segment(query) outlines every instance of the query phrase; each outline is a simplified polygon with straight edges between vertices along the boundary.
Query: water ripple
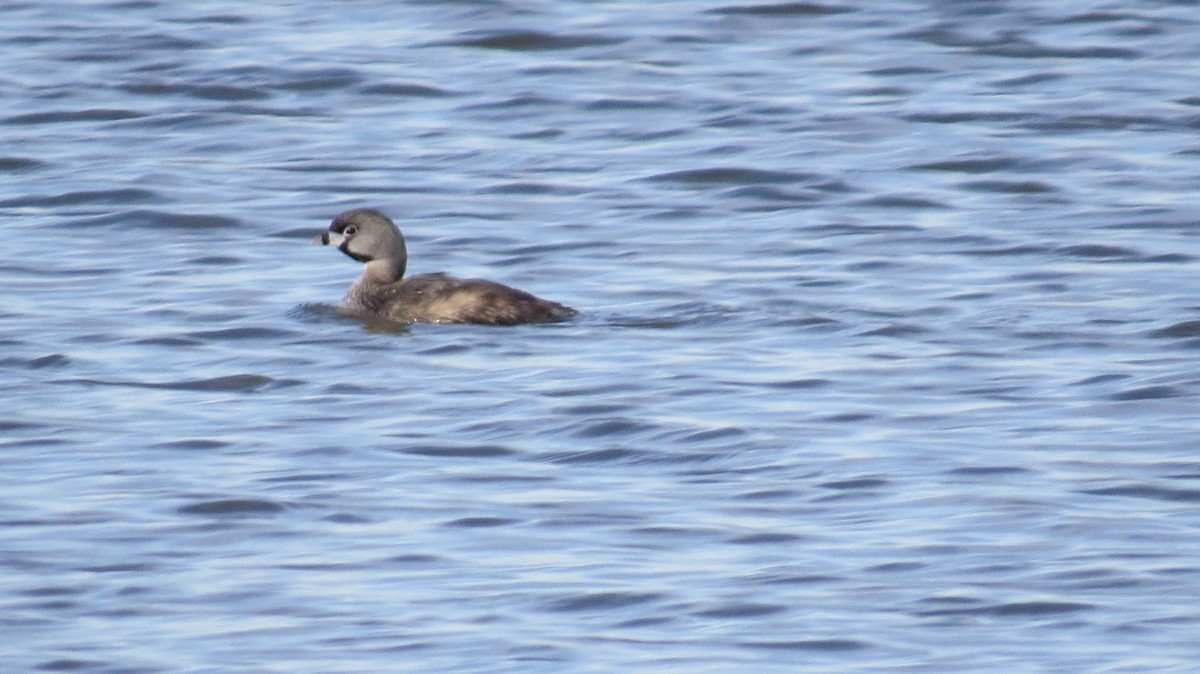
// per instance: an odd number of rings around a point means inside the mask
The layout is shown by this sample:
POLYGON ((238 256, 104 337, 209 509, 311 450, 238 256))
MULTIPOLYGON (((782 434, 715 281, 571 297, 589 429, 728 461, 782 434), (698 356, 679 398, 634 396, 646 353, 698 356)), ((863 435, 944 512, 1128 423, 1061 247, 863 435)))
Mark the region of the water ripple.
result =
POLYGON ((300 383, 296 380, 278 379, 262 375, 246 374, 240 374, 204 379, 192 379, 163 382, 154 382, 123 380, 78 379, 62 380, 58 383, 69 384, 79 384, 91 386, 120 387, 192 391, 223 391, 248 393, 281 386, 290 386, 300 383))
POLYGON ((178 508, 178 513, 186 515, 200 515, 222 517, 252 517, 277 514, 286 510, 284 506, 278 503, 254 499, 223 499, 198 502, 178 508))
POLYGON ((524 52, 529 51, 570 50, 586 47, 611 45, 623 42, 620 38, 598 35, 551 33, 534 30, 484 32, 465 35, 456 39, 432 43, 432 46, 449 46, 524 52))
POLYGON ((547 606, 547 610, 555 612, 586 612, 618 610, 650 602, 657 602, 665 597, 658 593, 608 591, 573 595, 559 598, 547 606))
POLYGON ((648 176, 645 180, 655 182, 668 182, 699 186, 717 184, 783 184, 813 180, 817 177, 812 174, 764 170, 744 167, 712 167, 706 168, 675 171, 648 176))
POLYGON ((124 120, 137 119, 147 116, 146 114, 126 109, 95 108, 80 110, 63 110, 21 114, 5 118, 0 123, 15 125, 31 125, 118 121, 124 120))
POLYGON ((708 13, 727 15, 739 15, 757 17, 816 17, 855 11, 853 8, 826 4, 806 2, 783 2, 781 3, 749 4, 732 5, 708 9, 708 13))

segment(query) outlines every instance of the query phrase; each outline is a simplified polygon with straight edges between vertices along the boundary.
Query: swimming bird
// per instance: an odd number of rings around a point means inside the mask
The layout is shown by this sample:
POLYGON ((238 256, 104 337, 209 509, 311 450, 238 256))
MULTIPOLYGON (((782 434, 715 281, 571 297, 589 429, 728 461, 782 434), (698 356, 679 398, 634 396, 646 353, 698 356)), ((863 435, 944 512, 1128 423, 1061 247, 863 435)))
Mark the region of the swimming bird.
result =
POLYGON ((351 286, 343 301, 343 309, 351 314, 366 318, 377 318, 402 323, 469 323, 495 325, 509 325, 560 320, 576 314, 575 310, 558 303, 538 298, 526 292, 484 279, 461 279, 441 273, 424 274, 403 278, 407 263, 407 251, 403 236, 392 220, 379 210, 364 208, 343 212, 333 219, 328 229, 314 239, 314 243, 336 247, 351 258, 365 264, 364 272, 351 286))

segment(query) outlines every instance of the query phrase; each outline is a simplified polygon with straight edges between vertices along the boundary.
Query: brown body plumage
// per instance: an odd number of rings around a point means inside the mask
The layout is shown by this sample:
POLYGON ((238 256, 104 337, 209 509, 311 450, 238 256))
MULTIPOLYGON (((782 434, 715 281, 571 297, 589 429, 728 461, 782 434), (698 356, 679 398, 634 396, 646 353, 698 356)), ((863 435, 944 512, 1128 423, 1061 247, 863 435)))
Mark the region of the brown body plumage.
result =
POLYGON ((350 257, 365 264, 364 272, 348 291, 343 303, 344 308, 353 314, 403 323, 469 323, 503 325, 559 320, 577 313, 568 307, 495 282, 481 279, 460 279, 440 273, 419 275, 403 279, 407 261, 406 247, 401 232, 386 215, 374 209, 355 209, 336 216, 327 231, 317 237, 320 244, 335 246, 350 257))

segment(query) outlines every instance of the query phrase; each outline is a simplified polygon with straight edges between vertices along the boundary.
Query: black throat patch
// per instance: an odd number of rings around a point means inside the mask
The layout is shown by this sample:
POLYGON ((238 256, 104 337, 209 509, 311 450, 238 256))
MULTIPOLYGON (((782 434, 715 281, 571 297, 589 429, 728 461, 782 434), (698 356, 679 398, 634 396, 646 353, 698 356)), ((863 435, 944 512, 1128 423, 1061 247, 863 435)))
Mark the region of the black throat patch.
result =
POLYGON ((372 261, 373 257, 356 253, 349 250, 348 246, 349 242, 348 240, 342 243, 338 249, 353 259, 362 263, 368 263, 372 261))

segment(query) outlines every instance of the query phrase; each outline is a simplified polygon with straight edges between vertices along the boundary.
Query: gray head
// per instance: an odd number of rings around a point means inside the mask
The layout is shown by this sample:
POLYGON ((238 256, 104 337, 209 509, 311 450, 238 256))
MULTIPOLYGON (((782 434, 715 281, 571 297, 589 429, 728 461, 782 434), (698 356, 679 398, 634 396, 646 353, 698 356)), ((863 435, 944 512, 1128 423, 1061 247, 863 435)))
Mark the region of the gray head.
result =
POLYGON ((403 276, 407 260, 406 246, 402 234, 390 218, 380 211, 373 209, 356 209, 341 213, 333 219, 328 230, 320 235, 317 240, 323 245, 334 246, 350 257, 371 267, 388 267, 395 280, 403 276))

